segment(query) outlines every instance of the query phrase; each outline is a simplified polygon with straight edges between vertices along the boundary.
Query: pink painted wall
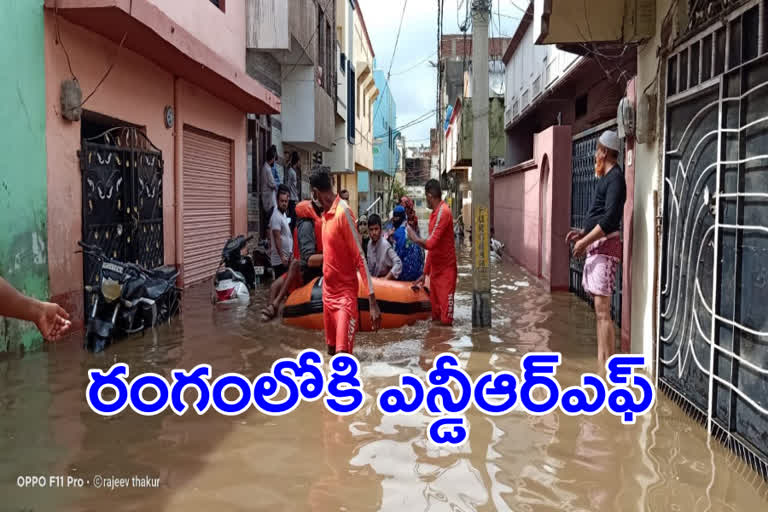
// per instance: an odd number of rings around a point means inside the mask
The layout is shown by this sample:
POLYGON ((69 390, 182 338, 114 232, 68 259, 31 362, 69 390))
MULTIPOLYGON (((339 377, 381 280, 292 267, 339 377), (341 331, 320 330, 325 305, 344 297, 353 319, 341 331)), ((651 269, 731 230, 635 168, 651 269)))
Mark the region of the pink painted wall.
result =
MULTIPOLYGON (((49 11, 45 11, 46 106, 46 136, 48 167, 48 238, 50 283, 51 295, 64 303, 78 321, 82 318, 82 256, 74 253, 82 236, 82 189, 78 155, 81 145, 81 124, 68 121, 60 116, 60 85, 63 80, 71 78, 62 46, 56 43, 54 15, 49 11)), ((122 51, 109 77, 83 107, 127 122, 144 126, 148 137, 162 151, 165 162, 163 196, 164 224, 173 226, 173 134, 163 126, 163 108, 173 102, 173 77, 142 57, 128 51, 122 51)), ((115 53, 115 45, 105 39, 59 18, 60 31, 84 96, 90 94, 107 69, 115 53)), ((173 230, 164 232, 165 256, 167 262, 173 262, 174 247, 173 230)))
POLYGON ((528 270, 548 282, 552 290, 567 290, 569 282, 569 256, 568 247, 564 241, 570 226, 571 174, 571 129, 565 125, 550 128, 534 136, 534 161, 512 168, 494 179, 494 217, 496 235, 506 246, 508 252, 514 259, 528 270), (548 186, 542 191, 542 166, 548 161, 549 173, 548 186), (547 233, 542 233, 542 211, 549 216, 547 233), (546 237, 548 242, 542 245, 542 237, 546 237), (542 200, 547 202, 542 210, 542 200), (545 252, 542 262, 542 246, 545 252))
MULTIPOLYGON (((247 219, 246 130, 246 115, 234 107, 181 80, 175 81, 173 76, 138 54, 122 49, 109 76, 85 105, 85 109, 144 127, 148 137, 163 153, 164 165, 163 188, 164 254, 166 264, 181 263, 178 255, 176 218, 180 217, 181 199, 176 197, 175 131, 179 129, 179 137, 184 122, 234 141, 234 206, 235 232, 245 232, 247 219), (176 124, 171 130, 164 126, 164 107, 176 105, 176 124)), ((79 328, 83 315, 82 285, 82 255, 76 254, 77 242, 82 236, 82 189, 78 155, 81 145, 81 124, 64 120, 60 115, 60 82, 71 77, 62 45, 56 43, 56 27, 52 12, 45 11, 46 101, 46 135, 48 170, 48 241, 51 296, 71 312, 79 328)), ((59 18, 61 35, 85 97, 92 92, 115 57, 116 45, 93 33, 59 18)))
POLYGON ((546 153, 549 157, 550 167, 549 189, 547 193, 549 204, 547 210, 550 214, 549 247, 551 251, 547 258, 547 263, 549 267, 549 280, 551 289, 561 291, 568 290, 570 275, 570 258, 569 249, 565 239, 570 229, 572 158, 572 134, 570 126, 554 126, 536 136, 534 154, 540 163, 546 153))
POLYGON ((496 237, 506 245, 506 250, 517 262, 536 275, 539 275, 538 253, 539 249, 539 205, 538 192, 539 173, 538 166, 534 165, 525 167, 519 166, 509 174, 495 178, 494 189, 494 212, 496 237))
POLYGON ((224 13, 208 0, 147 0, 165 13, 169 17, 207 46, 227 60, 238 69, 245 71, 246 49, 246 13, 245 0, 226 0, 224 13))

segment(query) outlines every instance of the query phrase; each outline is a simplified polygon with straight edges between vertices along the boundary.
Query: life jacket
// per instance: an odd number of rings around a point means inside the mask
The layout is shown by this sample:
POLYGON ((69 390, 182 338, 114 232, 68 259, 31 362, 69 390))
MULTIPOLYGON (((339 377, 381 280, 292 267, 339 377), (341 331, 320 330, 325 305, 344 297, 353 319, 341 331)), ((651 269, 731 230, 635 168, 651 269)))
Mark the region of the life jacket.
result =
POLYGON ((316 254, 322 254, 323 250, 322 239, 322 219, 316 212, 310 200, 306 200, 298 203, 296 206, 297 225, 293 229, 293 237, 294 241, 293 245, 294 249, 294 258, 298 260, 301 258, 300 249, 298 238, 298 219, 307 219, 312 221, 314 226, 316 246, 316 254))

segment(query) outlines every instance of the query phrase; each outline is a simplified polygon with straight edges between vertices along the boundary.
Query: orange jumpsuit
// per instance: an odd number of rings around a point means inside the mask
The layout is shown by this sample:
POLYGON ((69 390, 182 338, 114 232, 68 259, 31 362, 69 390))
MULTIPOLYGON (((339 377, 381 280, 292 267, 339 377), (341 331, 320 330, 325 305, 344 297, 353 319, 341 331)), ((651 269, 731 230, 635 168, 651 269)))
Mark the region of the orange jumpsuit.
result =
POLYGON ((429 276, 430 300, 431 298, 433 320, 438 320, 445 325, 452 325, 454 312, 454 298, 458 273, 455 247, 452 212, 444 200, 431 214, 429 224, 429 235, 426 241, 427 256, 425 266, 424 275, 429 276))
POLYGON ((335 347, 337 353, 342 352, 352 353, 354 344, 355 335, 359 328, 358 302, 358 273, 370 295, 374 294, 372 281, 363 254, 362 247, 357 230, 355 217, 345 202, 338 196, 332 207, 323 216, 322 238, 323 244, 323 288, 324 320, 326 343, 329 347, 335 347))

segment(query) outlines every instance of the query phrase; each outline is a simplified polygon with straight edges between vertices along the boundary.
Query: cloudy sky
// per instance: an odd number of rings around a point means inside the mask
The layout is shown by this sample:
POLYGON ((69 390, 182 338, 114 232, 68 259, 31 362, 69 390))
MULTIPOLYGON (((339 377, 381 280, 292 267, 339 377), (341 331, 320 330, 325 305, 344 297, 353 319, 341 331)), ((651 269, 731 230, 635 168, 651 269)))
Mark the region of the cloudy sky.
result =
MULTIPOLYGON (((437 49, 437 0, 358 0, 367 26, 376 57, 376 68, 388 72, 392 61, 390 86, 397 106, 397 126, 402 126, 436 109, 436 69, 428 61, 436 62, 437 49), (404 4, 406 10, 399 41, 393 58, 398 28, 404 4)), ((527 0, 493 0, 494 21, 491 35, 512 37, 527 4, 527 0)), ((444 0, 443 34, 461 33, 457 24, 463 21, 468 0, 444 0)), ((428 120, 404 131, 408 145, 429 144, 429 129, 434 126, 434 113, 428 120)))

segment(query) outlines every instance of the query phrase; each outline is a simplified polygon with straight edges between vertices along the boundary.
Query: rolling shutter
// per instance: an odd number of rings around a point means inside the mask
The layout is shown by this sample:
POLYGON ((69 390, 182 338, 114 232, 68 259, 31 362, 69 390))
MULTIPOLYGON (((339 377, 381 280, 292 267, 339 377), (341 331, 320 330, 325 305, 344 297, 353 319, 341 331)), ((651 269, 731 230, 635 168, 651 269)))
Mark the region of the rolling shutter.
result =
POLYGON ((189 286, 212 277, 220 262, 222 249, 232 233, 232 142, 185 127, 183 139, 183 231, 184 235, 183 266, 184 285, 189 286))

